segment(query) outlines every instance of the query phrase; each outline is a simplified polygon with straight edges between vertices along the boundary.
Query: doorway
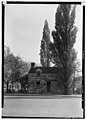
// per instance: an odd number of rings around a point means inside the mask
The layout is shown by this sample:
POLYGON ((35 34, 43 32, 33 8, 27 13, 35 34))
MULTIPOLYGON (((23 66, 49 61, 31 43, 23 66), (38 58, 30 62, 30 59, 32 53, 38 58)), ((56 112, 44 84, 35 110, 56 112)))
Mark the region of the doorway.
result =
POLYGON ((51 82, 47 82, 47 92, 50 92, 51 86, 51 82))

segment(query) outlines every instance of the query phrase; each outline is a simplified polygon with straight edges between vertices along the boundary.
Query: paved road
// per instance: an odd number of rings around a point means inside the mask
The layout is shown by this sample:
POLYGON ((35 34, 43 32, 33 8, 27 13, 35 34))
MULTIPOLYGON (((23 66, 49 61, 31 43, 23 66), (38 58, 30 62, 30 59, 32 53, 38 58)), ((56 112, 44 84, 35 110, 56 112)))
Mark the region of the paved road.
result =
POLYGON ((25 97, 27 96, 22 97, 21 95, 21 97, 15 96, 16 97, 12 97, 8 96, 10 97, 5 97, 4 103, 5 101, 4 108, 2 110, 2 116, 9 116, 26 117, 81 117, 79 118, 83 117, 82 101, 81 97, 73 97, 75 96, 70 97, 69 95, 69 97, 65 96, 67 97, 61 96, 57 97, 57 96, 44 96, 36 97, 38 96, 31 97, 33 96, 29 97, 25 97))

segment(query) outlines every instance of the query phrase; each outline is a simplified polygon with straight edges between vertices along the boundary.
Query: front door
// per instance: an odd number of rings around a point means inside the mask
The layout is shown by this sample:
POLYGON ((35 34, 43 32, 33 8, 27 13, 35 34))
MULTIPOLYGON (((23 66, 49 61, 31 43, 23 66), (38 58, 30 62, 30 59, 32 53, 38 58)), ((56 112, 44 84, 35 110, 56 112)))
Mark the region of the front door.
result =
POLYGON ((47 92, 50 92, 51 84, 51 82, 47 82, 47 92))

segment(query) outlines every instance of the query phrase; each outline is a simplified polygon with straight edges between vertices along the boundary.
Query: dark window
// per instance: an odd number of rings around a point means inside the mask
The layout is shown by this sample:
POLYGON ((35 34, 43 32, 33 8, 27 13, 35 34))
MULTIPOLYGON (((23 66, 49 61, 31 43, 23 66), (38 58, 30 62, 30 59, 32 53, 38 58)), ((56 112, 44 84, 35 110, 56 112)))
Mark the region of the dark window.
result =
POLYGON ((40 84, 39 80, 37 83, 36 81, 36 85, 39 86, 40 84))
POLYGON ((37 76, 40 76, 40 71, 37 71, 37 76))

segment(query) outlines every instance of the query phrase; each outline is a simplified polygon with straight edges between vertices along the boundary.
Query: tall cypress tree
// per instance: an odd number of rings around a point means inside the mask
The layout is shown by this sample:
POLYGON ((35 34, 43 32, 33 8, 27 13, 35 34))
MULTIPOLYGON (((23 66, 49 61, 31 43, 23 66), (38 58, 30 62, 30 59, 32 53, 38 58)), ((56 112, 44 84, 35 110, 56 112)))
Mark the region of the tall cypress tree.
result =
POLYGON ((50 31, 47 20, 45 20, 45 22, 43 30, 43 34, 41 42, 40 56, 40 61, 43 67, 49 67, 50 65, 49 51, 49 47, 50 37, 50 31))
POLYGON ((71 79, 72 74, 73 75, 75 68, 75 60, 77 56, 77 54, 73 47, 75 42, 76 42, 76 38, 77 28, 74 24, 75 20, 75 10, 76 6, 75 5, 67 4, 62 4, 58 6, 57 11, 55 17, 55 29, 53 32, 52 30, 53 42, 50 43, 51 58, 57 67, 59 63, 59 67, 61 67, 62 71, 62 76, 63 76, 61 80, 62 84, 63 82, 64 90, 64 94, 68 94, 69 88, 69 83, 71 79))
POLYGON ((41 42, 41 46, 40 53, 40 62, 44 68, 45 66, 46 68, 45 59, 45 42, 42 38, 41 42))

